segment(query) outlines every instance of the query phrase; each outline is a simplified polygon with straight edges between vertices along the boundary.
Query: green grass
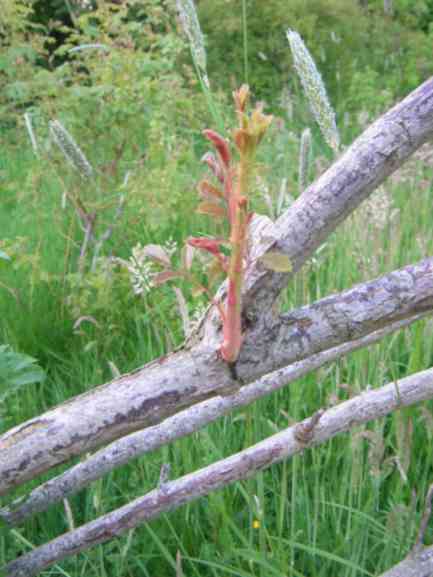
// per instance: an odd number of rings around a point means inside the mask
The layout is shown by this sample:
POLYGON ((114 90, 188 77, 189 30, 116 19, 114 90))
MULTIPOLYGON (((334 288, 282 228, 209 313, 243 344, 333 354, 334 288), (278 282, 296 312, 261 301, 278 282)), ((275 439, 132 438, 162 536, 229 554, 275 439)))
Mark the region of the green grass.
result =
MULTIPOLYGON (((176 552, 180 550, 186 577, 289 577, 374 576, 404 557, 414 540, 426 490, 433 477, 431 435, 432 403, 424 404, 342 436, 268 470, 164 516, 122 537, 67 561, 43 574, 97 577, 175 576, 176 552), (407 480, 395 465, 398 458, 407 480)), ((133 298, 126 279, 121 277, 108 294, 92 291, 83 311, 95 316, 102 329, 85 324, 82 335, 73 335, 73 318, 64 302, 68 296, 67 275, 74 267, 81 233, 70 208, 60 209, 61 187, 53 169, 33 156, 25 139, 3 150, 0 167, 4 195, 0 211, 1 238, 27 237, 23 250, 14 258, 18 270, 3 264, 0 279, 18 295, 16 300, 5 290, 0 291, 0 340, 38 358, 49 379, 10 397, 3 411, 1 426, 6 429, 111 378, 108 360, 122 372, 135 368, 182 341, 181 328, 172 291, 167 287, 145 299, 133 298)), ((369 386, 379 386, 390 379, 430 367, 433 361, 432 321, 424 321, 367 351, 361 351, 299 381, 268 398, 224 418, 192 436, 125 466, 70 499, 76 525, 82 524, 127 502, 157 485, 161 463, 170 463, 175 478, 253 444, 335 400, 343 400, 369 386)), ((413 162, 407 180, 401 176, 385 184, 390 204, 372 204, 372 213, 382 217, 381 223, 365 225, 373 218, 359 211, 328 241, 315 260, 302 271, 285 296, 284 306, 291 309, 433 253, 433 193, 431 183, 433 167, 413 162)), ((134 243, 162 242, 171 237, 178 240, 204 229, 205 221, 192 213, 196 200, 193 188, 200 170, 197 162, 203 145, 196 140, 192 152, 180 141, 180 158, 161 169, 153 159, 133 177, 125 217, 104 252, 127 258, 134 243), (157 186, 171 195, 157 196, 157 186)), ((0 565, 67 530, 63 505, 59 505, 0 538, 0 565)), ((263 148, 261 174, 269 182, 270 192, 277 194, 283 177, 288 179, 289 192, 296 191, 297 146, 283 127, 272 134, 263 148)), ((67 169, 62 169, 69 187, 79 190, 98 206, 101 201, 67 169)), ((106 193, 112 199, 118 189, 115 180, 106 193)), ((264 204, 258 191, 255 203, 262 211, 264 204)), ((104 218, 108 223, 111 208, 104 205, 104 218)), ((317 159, 321 144, 315 141, 317 159)))

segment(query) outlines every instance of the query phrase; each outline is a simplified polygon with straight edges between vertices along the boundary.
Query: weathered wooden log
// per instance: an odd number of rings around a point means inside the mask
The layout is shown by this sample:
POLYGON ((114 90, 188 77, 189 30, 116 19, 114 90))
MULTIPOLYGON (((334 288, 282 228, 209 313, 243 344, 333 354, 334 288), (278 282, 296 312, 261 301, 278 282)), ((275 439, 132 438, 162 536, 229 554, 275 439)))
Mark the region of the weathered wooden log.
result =
MULTIPOLYGON (((201 344, 189 350, 184 350, 152 363, 137 373, 123 376, 102 387, 74 399, 6 433, 0 440, 0 494, 73 456, 90 450, 134 430, 158 423, 173 413, 218 394, 226 386, 235 383, 226 365, 218 356, 217 348, 201 344)), ((360 338, 393 323, 433 309, 433 257, 355 287, 338 295, 331 296, 293 312, 281 315, 263 327, 261 340, 246 338, 239 361, 239 373, 244 382, 251 382, 271 371, 339 344, 360 338)))
MULTIPOLYGON (((217 353, 220 341, 219 329, 214 315, 210 314, 199 344, 159 359, 137 371, 123 376, 13 429, 0 438, 0 494, 73 456, 100 446, 136 429, 154 424, 184 408, 238 385, 225 363, 220 360, 217 353)), ((431 78, 367 129, 330 169, 307 190, 277 222, 274 238, 264 243, 262 252, 277 248, 287 254, 293 263, 292 274, 298 270, 315 249, 360 202, 433 134, 433 78, 431 78)), ((307 345, 306 338, 310 333, 310 318, 294 314, 274 320, 266 313, 290 275, 268 272, 258 263, 247 278, 244 300, 244 309, 246 321, 244 347, 237 365, 238 373, 246 383, 279 366, 268 363, 265 372, 257 366, 257 359, 267 358, 274 335, 297 350, 297 356, 272 349, 272 362, 288 363, 328 347, 337 341, 332 326, 333 318, 328 315, 331 343, 307 345), (263 338, 263 347, 258 345, 263 338)), ((345 327, 346 334, 355 338, 361 336, 354 325, 345 327)), ((377 318, 370 325, 370 330, 376 330, 385 324, 377 318)), ((414 314, 425 305, 417 302, 418 308, 407 313, 414 314)), ((394 310, 393 321, 404 317, 394 310)), ((410 311, 410 302, 406 302, 406 311, 410 311)), ((408 283, 407 276, 400 281, 408 283)), ((393 302, 401 304, 397 297, 393 302)), ((328 301, 328 308, 334 306, 328 301)))
POLYGON ((431 577, 433 573, 433 546, 425 547, 414 555, 410 555, 401 562, 380 575, 380 577, 431 577))
POLYGON ((366 336, 319 353, 271 373, 230 396, 218 397, 197 404, 168 418, 159 424, 128 435, 112 443, 60 475, 51 479, 35 489, 29 495, 20 498, 0 510, 0 517, 10 526, 16 526, 32 515, 45 510, 52 504, 64 499, 105 475, 117 467, 173 441, 191 434, 233 410, 249 404, 264 396, 276 391, 308 373, 356 350, 377 343, 386 336, 421 319, 424 315, 419 315, 403 321, 399 321, 366 336))
POLYGON ((116 510, 65 534, 11 562, 3 568, 4 577, 31 577, 38 574, 45 568, 67 557, 109 540, 149 520, 238 480, 249 478, 264 468, 303 451, 308 447, 323 443, 340 433, 348 431, 361 424, 387 415, 396 410, 433 398, 433 369, 429 369, 380 388, 368 391, 327 410, 322 410, 311 417, 243 451, 176 480, 161 483, 159 487, 147 494, 116 510))

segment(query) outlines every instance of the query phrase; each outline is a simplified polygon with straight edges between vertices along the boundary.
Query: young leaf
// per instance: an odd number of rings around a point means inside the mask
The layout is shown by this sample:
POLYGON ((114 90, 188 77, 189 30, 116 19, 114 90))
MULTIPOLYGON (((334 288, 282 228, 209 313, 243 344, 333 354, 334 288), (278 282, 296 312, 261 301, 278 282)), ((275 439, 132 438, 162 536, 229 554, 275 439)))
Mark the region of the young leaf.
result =
POLYGON ((202 157, 201 161, 207 164, 209 168, 216 178, 222 183, 224 183, 225 179, 224 171, 222 167, 220 162, 216 159, 215 155, 210 152, 208 152, 202 157))
POLYGON ((199 204, 196 211, 201 214, 205 214, 213 216, 217 218, 224 218, 226 215, 226 209, 222 206, 218 204, 211 202, 206 202, 206 201, 199 204))
POLYGON ((223 199, 224 195, 222 191, 217 187, 212 184, 206 180, 202 180, 198 186, 198 190, 201 197, 207 199, 214 198, 223 199))
POLYGON ((289 272, 292 270, 292 266, 289 257, 282 253, 277 251, 271 251, 260 257, 260 261, 266 268, 275 272, 289 272))
POLYGON ((204 238, 206 237, 199 238, 191 237, 186 241, 192 246, 204 250, 212 254, 216 255, 216 256, 220 254, 220 246, 226 243, 225 240, 210 238, 204 238))
POLYGON ((183 277, 183 274, 180 272, 168 270, 166 270, 159 273, 157 274, 152 277, 152 283, 156 286, 160 286, 170 280, 183 277))
POLYGON ((45 372, 36 364, 38 362, 33 358, 23 354, 14 352, 8 345, 0 345, 0 402, 13 390, 25 385, 43 381, 45 378, 45 372))
POLYGON ((231 155, 229 146, 227 141, 221 135, 214 131, 209 129, 203 130, 203 135, 212 142, 218 152, 222 162, 227 169, 230 165, 231 159, 231 155))
POLYGON ((181 254, 181 260, 183 269, 187 271, 191 270, 192 264, 193 259, 195 250, 194 246, 190 245, 191 244, 186 243, 183 248, 181 254))

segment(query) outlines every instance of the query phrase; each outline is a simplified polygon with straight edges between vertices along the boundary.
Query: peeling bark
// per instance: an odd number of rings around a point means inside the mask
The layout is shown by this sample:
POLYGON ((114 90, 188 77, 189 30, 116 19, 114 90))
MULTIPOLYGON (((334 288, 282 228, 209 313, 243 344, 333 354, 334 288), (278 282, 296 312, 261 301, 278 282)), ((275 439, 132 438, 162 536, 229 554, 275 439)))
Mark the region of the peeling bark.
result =
POLYGON ((160 515, 236 481, 251 477, 259 471, 293 455, 304 451, 307 447, 321 444, 339 434, 371 420, 380 418, 402 408, 433 398, 433 369, 429 369, 380 388, 368 391, 291 427, 241 452, 173 481, 165 482, 156 489, 120 508, 61 536, 6 565, 3 569, 5 577, 32 577, 54 563, 118 536, 135 527, 160 515), (308 443, 304 433, 308 431, 308 443))
POLYGON ((52 504, 63 499, 80 490, 92 482, 102 477, 117 467, 175 440, 189 435, 237 408, 247 405, 283 387, 322 366, 361 348, 375 344, 387 335, 401 329, 424 317, 417 316, 390 325, 365 337, 330 349, 276 371, 243 388, 231 396, 219 397, 197 404, 166 419, 162 423, 131 434, 121 438, 60 475, 51 479, 35 489, 28 495, 17 500, 0 510, 0 517, 10 526, 16 526, 32 515, 45 510, 52 504))

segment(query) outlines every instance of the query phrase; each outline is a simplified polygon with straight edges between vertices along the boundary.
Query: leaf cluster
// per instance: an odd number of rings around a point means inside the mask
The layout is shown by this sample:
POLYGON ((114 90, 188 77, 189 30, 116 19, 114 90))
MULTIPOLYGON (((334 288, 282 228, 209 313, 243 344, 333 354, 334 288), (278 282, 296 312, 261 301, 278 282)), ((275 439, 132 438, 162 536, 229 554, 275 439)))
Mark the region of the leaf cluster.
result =
POLYGON ((3 402, 7 395, 23 386, 43 381, 45 378, 45 374, 42 368, 37 365, 36 359, 24 354, 13 351, 9 345, 0 345, 0 402, 3 402))

